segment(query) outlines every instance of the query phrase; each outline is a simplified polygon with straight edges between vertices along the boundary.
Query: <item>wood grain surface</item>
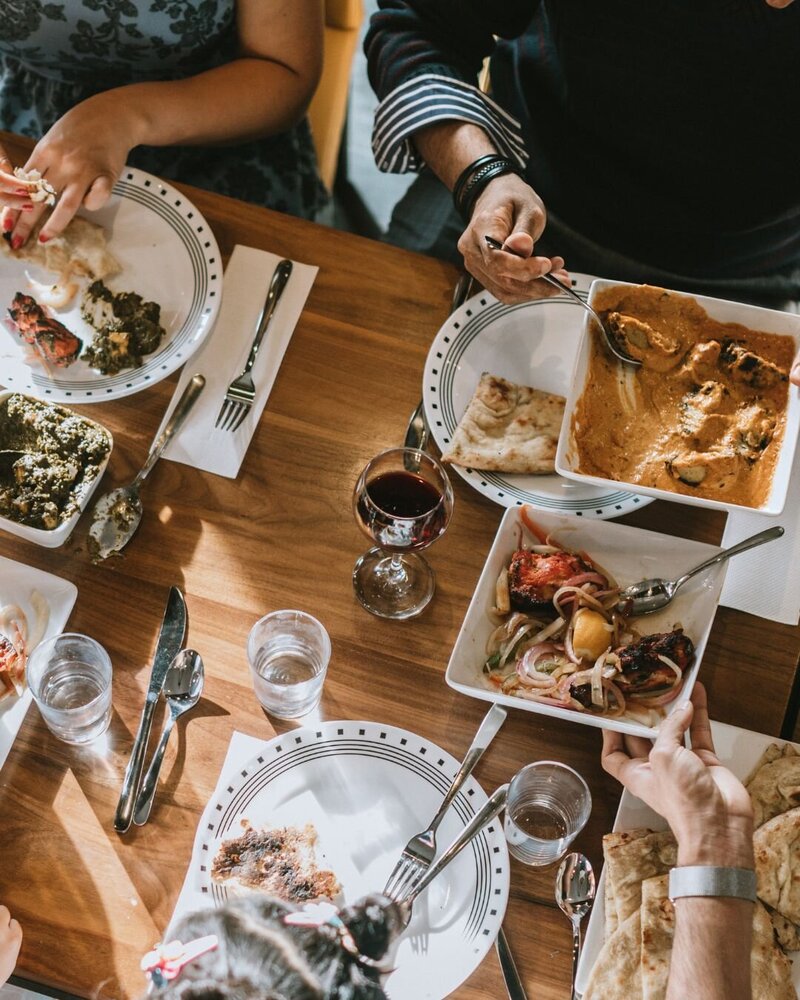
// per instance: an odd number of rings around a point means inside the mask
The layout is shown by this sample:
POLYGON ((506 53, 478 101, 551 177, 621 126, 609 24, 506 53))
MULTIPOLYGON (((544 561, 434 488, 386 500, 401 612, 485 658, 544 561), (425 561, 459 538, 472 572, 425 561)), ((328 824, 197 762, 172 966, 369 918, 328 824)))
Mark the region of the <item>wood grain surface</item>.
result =
MULTIPOLYGON (((68 628, 93 636, 107 648, 114 666, 113 717, 107 742, 79 750, 54 740, 32 707, 0 776, 0 898, 21 921, 25 934, 18 974, 84 997, 125 998, 142 996, 146 985, 138 964, 168 922, 184 878, 198 819, 214 787, 233 729, 266 739, 292 726, 267 718, 253 696, 244 653, 251 624, 270 609, 297 607, 319 616, 332 637, 333 653, 322 704, 323 719, 364 718, 408 728, 462 757, 487 706, 452 691, 444 682, 444 668, 502 512, 455 477, 456 511, 446 534, 427 553, 438 578, 435 599, 420 618, 404 623, 384 622, 365 613, 352 595, 351 567, 366 545, 351 516, 351 493, 357 474, 370 456, 402 441, 408 416, 419 399, 423 364, 429 344, 447 314, 456 272, 447 264, 207 193, 186 189, 213 228, 226 260, 236 243, 259 247, 320 268, 238 480, 230 481, 164 460, 156 467, 143 490, 145 514, 139 533, 122 558, 97 566, 86 556, 86 516, 67 545, 52 551, 2 535, 0 554, 72 580, 80 591, 68 628), (188 644, 202 652, 207 685, 199 706, 177 725, 149 824, 120 837, 113 832, 113 815, 143 703, 154 646, 170 584, 183 588, 189 609, 188 644)), ((701 668, 715 719, 772 734, 781 730, 800 652, 800 631, 721 608, 701 668)), ((567 761, 587 778, 595 799, 591 819, 575 845, 600 866, 600 836, 611 828, 620 790, 599 768, 600 731, 514 710, 476 773, 487 792, 529 761, 546 757, 567 761)), ((531 999, 560 1000, 568 995, 571 931, 553 901, 553 870, 533 871, 512 861, 511 898, 504 926, 531 999)), ((140 467, 174 387, 174 377, 126 399, 79 409, 110 427, 116 442, 103 488, 127 482, 140 467)), ((725 515, 658 501, 622 521, 717 544, 725 515)), ((454 996, 464 1000, 506 995, 494 951, 454 996)), ((23 162, 26 143, 5 137, 14 162, 23 162)))

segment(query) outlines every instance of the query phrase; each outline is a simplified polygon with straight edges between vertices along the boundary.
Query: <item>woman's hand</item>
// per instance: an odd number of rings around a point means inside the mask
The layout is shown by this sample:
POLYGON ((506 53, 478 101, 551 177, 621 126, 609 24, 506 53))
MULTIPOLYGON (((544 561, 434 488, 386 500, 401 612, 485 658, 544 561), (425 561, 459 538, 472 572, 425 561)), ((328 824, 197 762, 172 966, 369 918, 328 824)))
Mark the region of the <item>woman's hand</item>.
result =
MULTIPOLYGON (((37 169, 56 190, 59 196, 55 207, 40 231, 39 238, 42 243, 60 234, 81 206, 94 211, 106 202, 131 150, 138 142, 138 122, 120 97, 123 90, 105 92, 78 104, 59 119, 37 144, 25 166, 27 170, 37 169)), ((19 249, 27 240, 32 230, 45 210, 44 206, 37 205, 33 210, 10 214, 11 222, 4 223, 11 235, 12 248, 19 249)))
POLYGON ((794 360, 790 375, 790 380, 794 385, 800 386, 800 353, 799 351, 794 360))
POLYGON ((0 987, 14 971, 22 940, 22 930, 17 920, 11 918, 9 910, 4 906, 0 906, 0 987))
POLYGON ((0 146, 0 208, 3 214, 3 228, 6 233, 14 226, 8 224, 6 220, 10 218, 9 210, 32 212, 34 207, 30 197, 29 189, 30 185, 16 177, 13 172, 14 167, 2 146, 0 146))
POLYGON ((551 272, 562 280, 567 280, 563 258, 533 256, 535 244, 545 228, 546 214, 542 201, 529 185, 515 174, 506 174, 492 180, 480 194, 468 226, 458 242, 458 248, 464 258, 466 269, 490 292, 504 303, 515 304, 538 298, 559 294, 558 290, 538 278, 551 272), (484 239, 487 234, 503 244, 504 253, 490 248, 484 239))
POLYGON ((680 864, 722 864, 744 867, 753 867, 753 813, 750 798, 742 783, 726 768, 721 765, 714 751, 704 687, 697 683, 690 702, 678 707, 662 722, 658 737, 653 745, 646 739, 604 731, 602 761, 604 769, 615 777, 630 791, 645 802, 668 822, 678 842, 680 864), (684 746, 684 733, 690 729, 692 750, 684 746))

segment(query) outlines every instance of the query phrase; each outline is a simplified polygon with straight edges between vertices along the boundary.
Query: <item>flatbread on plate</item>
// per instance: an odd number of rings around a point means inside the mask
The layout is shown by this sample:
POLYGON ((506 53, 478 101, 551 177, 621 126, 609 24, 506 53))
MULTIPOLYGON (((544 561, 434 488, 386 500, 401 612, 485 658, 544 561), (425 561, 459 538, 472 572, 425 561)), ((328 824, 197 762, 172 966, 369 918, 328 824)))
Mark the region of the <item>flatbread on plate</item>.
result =
POLYGON ((515 474, 549 474, 554 472, 556 448, 565 408, 565 398, 529 387, 515 384, 503 378, 484 372, 473 396, 455 431, 449 449, 441 455, 444 462, 481 470, 500 471, 515 474))
POLYGON ((774 817, 800 805, 800 755, 792 744, 787 743, 783 747, 773 744, 767 747, 757 765, 744 783, 753 802, 754 816, 754 827, 758 828, 774 817))
POLYGON ((583 995, 583 1000, 643 1000, 640 954, 641 944, 641 929, 640 912, 637 908, 626 920, 622 922, 604 944, 593 967, 589 984, 583 995))
POLYGON ((677 844, 671 831, 648 832, 617 843, 605 850, 606 866, 606 879, 612 880, 618 923, 620 924, 641 907, 641 885, 645 879, 665 874, 677 863, 677 844))
POLYGON ((773 818, 756 830, 753 839, 758 897, 794 923, 800 923, 800 808, 796 808, 773 818))

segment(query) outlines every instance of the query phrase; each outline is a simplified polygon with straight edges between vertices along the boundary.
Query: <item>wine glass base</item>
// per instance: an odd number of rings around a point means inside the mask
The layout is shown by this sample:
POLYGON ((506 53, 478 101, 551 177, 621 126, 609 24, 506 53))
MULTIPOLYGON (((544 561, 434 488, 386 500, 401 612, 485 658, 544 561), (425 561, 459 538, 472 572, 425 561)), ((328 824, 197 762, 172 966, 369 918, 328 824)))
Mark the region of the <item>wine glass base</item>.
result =
POLYGON ((356 596, 365 609, 378 617, 399 620, 410 618, 420 614, 431 600, 436 585, 433 572, 425 560, 416 553, 402 553, 394 556, 374 546, 358 559, 353 570, 353 585, 356 596))

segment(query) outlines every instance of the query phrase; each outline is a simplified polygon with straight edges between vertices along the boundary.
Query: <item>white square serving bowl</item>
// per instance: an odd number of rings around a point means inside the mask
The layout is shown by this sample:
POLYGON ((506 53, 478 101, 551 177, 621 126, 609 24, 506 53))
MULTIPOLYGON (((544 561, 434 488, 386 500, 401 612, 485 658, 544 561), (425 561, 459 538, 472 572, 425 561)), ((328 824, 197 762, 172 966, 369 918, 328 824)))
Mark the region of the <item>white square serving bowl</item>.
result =
MULTIPOLYGON (((579 344, 565 408, 565 414, 559 438, 555 462, 557 472, 570 479, 591 485, 617 488, 622 484, 630 492, 680 503, 730 511, 751 511, 776 516, 781 513, 786 501, 800 424, 800 387, 789 385, 785 428, 778 458, 773 474, 771 490, 767 502, 758 508, 640 485, 624 480, 612 480, 579 472, 577 468, 578 457, 572 432, 572 418, 587 381, 591 347, 590 320, 587 314, 579 344)), ((699 295, 688 296, 704 308, 710 317, 721 322, 738 323, 753 330, 793 337, 796 353, 800 346, 800 318, 795 314, 699 295)), ((629 283, 597 278, 590 287, 588 302, 592 305, 600 292, 616 287, 637 287, 629 283)), ((626 365, 626 378, 635 379, 635 369, 626 365)), ((680 292, 670 292, 676 295, 686 295, 680 292)))
MULTIPOLYGON (((627 719, 613 718, 560 708, 503 694, 487 680, 482 670, 487 639, 495 627, 487 613, 494 603, 496 581, 502 568, 507 566, 519 540, 520 507, 507 509, 500 524, 452 652, 446 672, 446 681, 451 687, 469 696, 577 723, 653 738, 659 730, 627 719)), ((529 518, 569 549, 584 551, 615 578, 621 587, 652 577, 675 578, 720 551, 714 546, 612 522, 549 514, 529 509, 529 518)), ((646 634, 669 631, 679 622, 695 646, 695 659, 686 675, 681 695, 665 708, 667 714, 689 697, 697 676, 719 601, 727 563, 702 573, 681 588, 671 604, 659 612, 632 620, 638 629, 646 634)))
MULTIPOLYGON (((85 486, 79 500, 78 508, 68 520, 62 522, 54 529, 43 529, 21 524, 10 519, 0 516, 0 529, 23 539, 45 547, 53 548, 64 544, 71 533, 102 478, 108 463, 113 446, 113 436, 105 426, 81 414, 75 413, 81 420, 100 429, 108 438, 109 448, 106 456, 93 480, 85 486)), ((56 406, 60 409, 70 409, 62 404, 51 404, 46 400, 9 390, 0 390, 0 405, 11 395, 22 395, 41 404, 56 406)))

